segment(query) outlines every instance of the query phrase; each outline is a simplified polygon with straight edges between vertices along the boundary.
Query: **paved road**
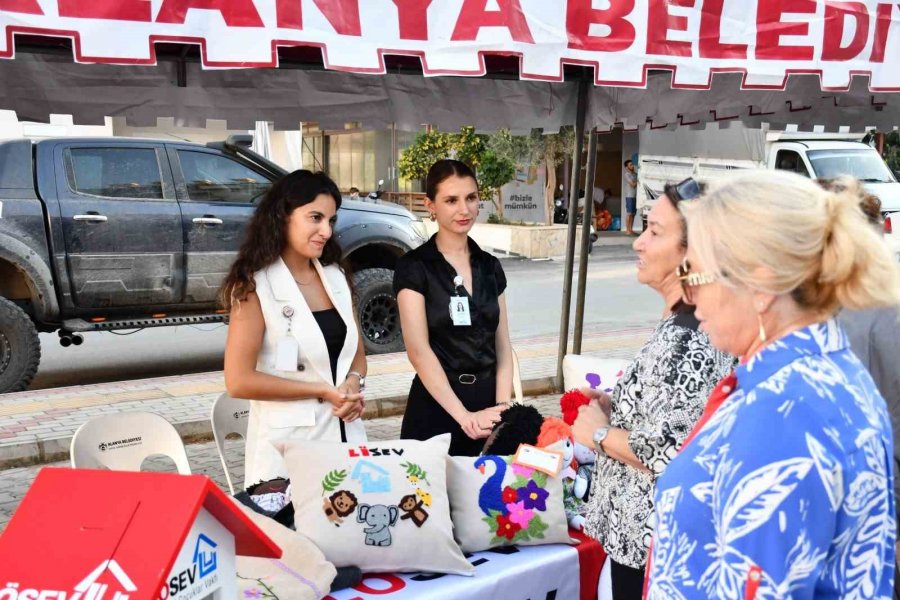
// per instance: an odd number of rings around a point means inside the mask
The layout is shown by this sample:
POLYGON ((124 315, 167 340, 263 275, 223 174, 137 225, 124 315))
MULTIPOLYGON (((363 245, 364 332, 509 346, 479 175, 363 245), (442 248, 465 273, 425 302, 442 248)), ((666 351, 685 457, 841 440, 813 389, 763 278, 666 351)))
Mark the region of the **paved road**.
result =
MULTIPOLYGON (((77 347, 61 348, 56 334, 41 334, 43 356, 40 369, 31 389, 39 389, 220 370, 227 329, 225 325, 200 325, 149 329, 126 335, 107 332, 86 334, 84 345, 77 347)), ((627 246, 595 247, 588 270, 585 323, 608 323, 612 326, 643 324, 657 318, 662 307, 658 298, 652 291, 637 283, 634 277, 634 255, 627 246)), ((509 258, 502 260, 509 284, 507 294, 512 338, 517 339, 558 333, 564 264, 561 260, 535 261, 509 258)))

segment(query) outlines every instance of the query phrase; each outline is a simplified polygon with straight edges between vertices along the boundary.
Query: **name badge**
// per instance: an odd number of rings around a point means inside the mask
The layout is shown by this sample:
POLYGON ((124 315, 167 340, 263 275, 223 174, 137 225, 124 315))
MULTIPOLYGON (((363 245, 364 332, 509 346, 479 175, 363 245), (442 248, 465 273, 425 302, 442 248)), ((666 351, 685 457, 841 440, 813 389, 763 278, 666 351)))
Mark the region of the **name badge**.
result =
POLYGON ((278 339, 276 348, 275 363, 275 369, 281 371, 288 371, 293 372, 297 371, 299 360, 299 345, 296 339, 293 335, 286 335, 278 339))
POLYGON ((451 316, 454 326, 471 326, 471 317, 469 307, 468 297, 464 296, 451 296, 449 308, 451 316))

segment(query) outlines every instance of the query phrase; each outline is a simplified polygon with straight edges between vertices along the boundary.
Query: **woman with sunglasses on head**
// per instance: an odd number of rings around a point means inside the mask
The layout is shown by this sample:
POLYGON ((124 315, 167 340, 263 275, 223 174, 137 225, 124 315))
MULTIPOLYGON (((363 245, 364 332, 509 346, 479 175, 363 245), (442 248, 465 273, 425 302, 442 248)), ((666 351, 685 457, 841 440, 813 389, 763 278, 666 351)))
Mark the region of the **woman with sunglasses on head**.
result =
POLYGON ((468 235, 477 218, 480 200, 475 174, 466 164, 455 160, 440 160, 427 173, 425 206, 438 226, 438 232, 425 244, 402 257, 395 268, 394 287, 398 299, 404 340, 409 358, 417 373, 410 390, 401 428, 401 437, 424 440, 443 433, 451 433, 450 455, 477 456, 512 393, 512 350, 509 337, 505 298, 506 279, 499 260, 482 250, 468 235))
POLYGON ((891 426, 885 403, 867 371, 850 349, 847 337, 834 316, 839 307, 858 309, 900 305, 900 273, 876 232, 867 224, 854 193, 825 191, 807 178, 789 173, 768 171, 750 173, 731 179, 705 194, 702 199, 682 208, 688 223, 689 243, 686 263, 678 270, 702 327, 717 348, 742 357, 741 365, 715 389, 696 429, 656 485, 657 524, 649 576, 650 598, 891 598, 895 548, 891 426))
POLYGON ((354 317, 350 287, 340 263, 341 251, 332 236, 342 196, 334 182, 327 175, 298 169, 275 182, 263 198, 248 225, 245 240, 223 286, 221 296, 230 318, 224 368, 226 388, 232 397, 251 399, 245 456, 245 482, 250 485, 288 475, 282 457, 272 443, 292 439, 314 439, 360 443, 367 441, 361 416, 364 410, 363 390, 366 365, 363 343, 354 317))
POLYGON ((652 521, 654 484, 699 418, 708 395, 719 380, 730 372, 734 365, 734 358, 714 349, 705 334, 700 332, 692 307, 682 301, 682 289, 674 271, 685 255, 687 238, 684 221, 677 208, 678 203, 699 196, 700 188, 692 178, 676 186, 668 186, 649 214, 648 227, 632 245, 638 256, 637 280, 657 291, 664 303, 662 319, 649 339, 623 374, 610 396, 590 390, 582 390, 595 398, 593 403, 582 408, 573 428, 578 442, 596 449, 598 455, 586 517, 585 533, 601 542, 611 559, 613 597, 617 600, 641 599, 648 548, 653 531, 652 521))

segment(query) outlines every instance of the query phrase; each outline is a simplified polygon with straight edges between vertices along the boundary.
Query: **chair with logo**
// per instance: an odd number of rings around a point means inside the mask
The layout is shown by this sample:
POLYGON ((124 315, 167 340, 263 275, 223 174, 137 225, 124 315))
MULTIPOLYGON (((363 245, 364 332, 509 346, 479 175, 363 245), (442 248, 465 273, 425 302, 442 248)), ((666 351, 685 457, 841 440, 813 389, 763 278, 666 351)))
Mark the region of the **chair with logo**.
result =
POLYGON ((234 496, 235 490, 224 453, 225 441, 228 435, 235 434, 246 440, 249 416, 249 401, 231 398, 227 393, 222 393, 214 402, 211 411, 211 422, 215 441, 230 492, 234 496))
POLYGON ((71 463, 73 468, 103 468, 113 470, 140 471, 145 458, 162 454, 172 459, 179 474, 190 475, 191 471, 184 445, 178 432, 167 420, 156 414, 145 412, 133 412, 100 416, 90 420, 80 426, 73 436, 70 448, 71 463))

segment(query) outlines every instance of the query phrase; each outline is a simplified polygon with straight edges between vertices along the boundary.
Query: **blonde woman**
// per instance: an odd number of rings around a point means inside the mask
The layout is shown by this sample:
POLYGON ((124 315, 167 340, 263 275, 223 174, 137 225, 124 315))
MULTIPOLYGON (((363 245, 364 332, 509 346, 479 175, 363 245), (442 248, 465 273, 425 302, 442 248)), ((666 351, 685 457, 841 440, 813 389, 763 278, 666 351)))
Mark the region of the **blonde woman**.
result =
POLYGON ((686 299, 696 305, 696 315, 714 346, 743 358, 740 366, 716 387, 696 428, 656 484, 657 523, 649 571, 649 598, 891 598, 895 548, 891 426, 885 403, 834 317, 840 306, 856 309, 900 305, 900 274, 881 241, 862 215, 855 194, 827 192, 808 179, 786 172, 753 172, 728 181, 682 209, 688 222, 688 256, 679 271, 686 299))

